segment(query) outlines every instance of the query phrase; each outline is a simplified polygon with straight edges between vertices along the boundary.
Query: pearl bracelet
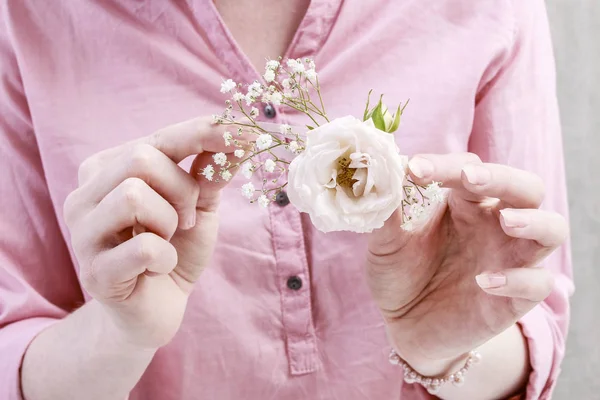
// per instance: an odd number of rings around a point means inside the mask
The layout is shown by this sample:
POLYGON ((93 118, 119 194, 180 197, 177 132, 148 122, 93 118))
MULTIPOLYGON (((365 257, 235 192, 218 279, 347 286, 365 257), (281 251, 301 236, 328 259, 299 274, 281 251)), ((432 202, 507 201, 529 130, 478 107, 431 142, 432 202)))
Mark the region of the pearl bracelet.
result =
POLYGON ((478 363, 482 358, 480 353, 476 351, 470 351, 463 367, 455 373, 442 377, 426 377, 419 374, 413 369, 392 349, 389 358, 389 362, 394 365, 401 365, 404 370, 404 381, 409 384, 414 383, 420 383, 430 394, 434 394, 438 393, 442 386, 450 381, 456 386, 461 386, 464 382, 465 376, 472 365, 478 363))

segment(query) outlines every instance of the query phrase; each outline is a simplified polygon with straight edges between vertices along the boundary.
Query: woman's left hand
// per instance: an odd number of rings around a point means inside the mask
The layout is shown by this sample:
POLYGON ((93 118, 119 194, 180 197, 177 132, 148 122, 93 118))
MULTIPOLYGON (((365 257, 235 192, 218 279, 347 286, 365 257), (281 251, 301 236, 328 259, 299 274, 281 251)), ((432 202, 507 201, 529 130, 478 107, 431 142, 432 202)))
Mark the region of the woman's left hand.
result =
POLYGON ((446 201, 436 207, 428 221, 409 233, 401 228, 401 211, 396 212, 382 228, 370 235, 367 269, 368 282, 375 300, 386 320, 389 336, 396 350, 413 368, 441 374, 446 361, 457 360, 505 330, 549 295, 553 287, 553 275, 540 266, 540 262, 565 241, 569 229, 564 218, 558 214, 538 209, 544 197, 543 183, 539 177, 531 173, 501 165, 482 163, 476 155, 467 154, 421 155, 413 158, 409 164, 411 176, 417 184, 425 184, 435 181, 450 189, 446 201), (429 367, 440 365, 438 372, 429 367))

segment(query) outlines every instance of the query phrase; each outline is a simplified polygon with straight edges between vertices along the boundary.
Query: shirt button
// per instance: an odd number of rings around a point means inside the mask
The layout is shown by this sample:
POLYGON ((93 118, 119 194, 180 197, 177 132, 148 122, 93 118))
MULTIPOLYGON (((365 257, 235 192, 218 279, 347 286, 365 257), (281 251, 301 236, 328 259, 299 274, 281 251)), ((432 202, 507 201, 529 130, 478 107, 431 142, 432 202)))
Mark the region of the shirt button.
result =
POLYGON ((280 191, 276 196, 275 200, 278 205, 282 207, 287 206, 290 202, 288 195, 284 191, 280 191))
POLYGON ((302 281, 299 277, 295 276, 291 276, 287 281, 287 287, 292 290, 296 291, 300 289, 302 286, 302 281))
POLYGON ((265 106, 263 111, 266 118, 272 119, 275 118, 276 114, 275 108, 271 105, 269 104, 265 105, 265 106))

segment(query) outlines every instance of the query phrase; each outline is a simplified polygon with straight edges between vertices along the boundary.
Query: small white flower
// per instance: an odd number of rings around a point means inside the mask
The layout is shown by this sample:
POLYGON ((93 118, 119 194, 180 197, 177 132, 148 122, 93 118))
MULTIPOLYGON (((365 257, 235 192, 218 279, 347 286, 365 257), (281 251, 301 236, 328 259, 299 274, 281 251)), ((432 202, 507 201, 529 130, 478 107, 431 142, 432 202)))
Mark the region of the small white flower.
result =
POLYGON ((410 220, 405 222, 401 225, 401 228, 406 231, 413 231, 414 229, 414 225, 412 221, 410 220))
POLYGON ((250 117, 254 118, 258 117, 259 113, 259 111, 256 107, 252 107, 250 113, 250 117))
POLYGON ((249 182, 241 186, 242 194, 243 196, 249 199, 252 199, 255 190, 254 185, 250 182, 249 182))
POLYGON ((207 180, 212 181, 213 179, 214 171, 215 173, 214 167, 210 164, 209 164, 203 169, 202 174, 207 180))
POLYGON ((283 80, 282 83, 281 82, 283 88, 287 90, 291 89, 291 86, 290 79, 287 78, 283 80))
POLYGON ((220 152, 213 155, 213 159, 216 165, 223 166, 225 165, 227 161, 227 157, 224 153, 220 152))
POLYGON ((268 134, 261 134, 256 141, 257 148, 260 150, 264 150, 270 147, 273 141, 272 135, 268 134))
POLYGON ((280 105, 283 99, 283 95, 279 92, 275 92, 270 95, 270 101, 268 101, 274 105, 280 105))
POLYGON ((412 218, 412 220, 418 220, 422 218, 422 217, 425 213, 425 209, 421 204, 415 203, 416 204, 412 204, 409 208, 409 213, 412 218))
POLYGON ((298 152, 299 148, 297 141, 293 141, 289 143, 288 148, 290 152, 294 153, 294 154, 298 152))
POLYGON ((221 85, 220 93, 225 93, 229 92, 235 88, 236 87, 236 83, 231 79, 226 79, 221 85))
POLYGON ((248 91, 246 97, 245 95, 246 103, 249 106, 256 101, 257 98, 263 93, 263 89, 261 85, 258 81, 254 81, 253 83, 248 86, 248 91))
POLYGON ((258 199, 258 203, 261 207, 266 208, 267 208, 270 202, 270 201, 266 195, 262 194, 258 199))
POLYGON ((314 60, 310 59, 307 59, 306 61, 309 68, 310 69, 315 70, 316 68, 314 60))
POLYGON ((212 115, 212 120, 213 124, 219 124, 223 122, 223 120, 222 116, 215 114, 212 115))
POLYGON ((230 146, 231 144, 231 140, 233 140, 233 135, 232 137, 231 133, 226 131, 223 135, 224 141, 226 146, 230 146))
POLYGON ((245 151, 241 149, 238 149, 234 151, 234 156, 238 158, 242 158, 244 156, 245 152, 245 151))
POLYGON ((267 60, 266 67, 268 69, 272 69, 274 70, 278 68, 280 64, 279 61, 275 60, 269 60, 268 62, 267 60))
POLYGON ((305 71, 305 67, 301 60, 288 59, 287 62, 287 66, 295 73, 297 73, 301 74, 305 71))
POLYGON ((262 86, 261 85, 258 81, 254 81, 253 83, 248 86, 248 94, 252 94, 255 98, 256 97, 261 94, 262 94, 263 90, 262 86))
POLYGON ((247 179, 251 179, 254 169, 253 165, 249 162, 245 162, 241 167, 241 172, 243 176, 247 179))
POLYGON ((315 70, 314 69, 310 69, 305 72, 305 77, 309 80, 313 82, 316 80, 317 76, 317 74, 315 70))
POLYGON ((264 164, 265 171, 269 172, 270 173, 274 172, 275 166, 276 168, 276 163, 271 159, 267 159, 264 164))
POLYGON ((426 197, 434 204, 443 202, 444 198, 444 193, 440 187, 440 183, 438 182, 432 182, 432 183, 428 185, 425 189, 423 193, 425 197, 426 197))
POLYGON ((407 198, 408 199, 412 198, 415 194, 415 188, 412 186, 407 186, 405 190, 407 198))
POLYGON ((265 92, 262 97, 261 101, 264 103, 270 103, 271 101, 272 94, 267 92, 265 92))
POLYGON ((267 70, 263 76, 266 82, 270 82, 274 81, 275 77, 275 72, 271 69, 267 69, 267 70))
POLYGON ((239 92, 237 92, 233 94, 233 100, 237 102, 244 100, 245 96, 241 93, 239 92))
POLYGON ((284 135, 291 134, 291 126, 287 124, 283 124, 279 126, 280 132, 280 133, 284 135))
POLYGON ((225 170, 221 172, 221 177, 224 179, 222 180, 229 181, 232 177, 232 175, 230 171, 229 170, 225 170))

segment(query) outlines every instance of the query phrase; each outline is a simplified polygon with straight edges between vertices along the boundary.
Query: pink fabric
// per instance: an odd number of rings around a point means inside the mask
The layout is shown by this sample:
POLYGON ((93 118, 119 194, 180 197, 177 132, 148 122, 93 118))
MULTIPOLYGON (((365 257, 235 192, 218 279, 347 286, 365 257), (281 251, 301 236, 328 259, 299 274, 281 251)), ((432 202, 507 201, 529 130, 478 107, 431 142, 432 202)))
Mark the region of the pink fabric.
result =
MULTIPOLYGON (((27 345, 37 333, 87 300, 78 283, 77 268, 62 214, 63 200, 77 186, 77 167, 85 158, 101 150, 150 133, 163 126, 222 110, 224 99, 218 91, 222 78, 249 81, 260 78, 224 27, 210 0, 168 1, 80 1, 4 0, 1 4, 0 53, 0 320, 0 399, 19 400, 19 364, 27 345)), ((400 370, 387 362, 388 345, 382 320, 370 298, 362 270, 366 237, 350 233, 320 234, 292 207, 271 206, 266 210, 248 204, 239 194, 242 178, 234 181, 223 198, 220 238, 212 266, 202 276, 190 302, 183 325, 173 342, 160 350, 132 394, 130 399, 428 399, 422 388, 402 383, 400 370), (287 289, 286 279, 297 274, 305 283, 298 292, 287 289)), ((543 0, 476 2, 470 0, 414 1, 313 0, 286 56, 315 56, 329 116, 360 115, 369 89, 385 93, 389 104, 412 99, 397 137, 404 153, 474 151, 487 160, 532 170, 544 177, 549 195, 543 207, 568 214, 552 51, 543 0)), ((568 297, 572 292, 569 246, 561 247, 544 264, 557 275, 556 292, 520 322, 530 347, 533 370, 528 388, 528 399, 548 398, 559 371, 569 319, 568 297)), ((278 110, 275 122, 303 124, 299 114, 278 110)))

